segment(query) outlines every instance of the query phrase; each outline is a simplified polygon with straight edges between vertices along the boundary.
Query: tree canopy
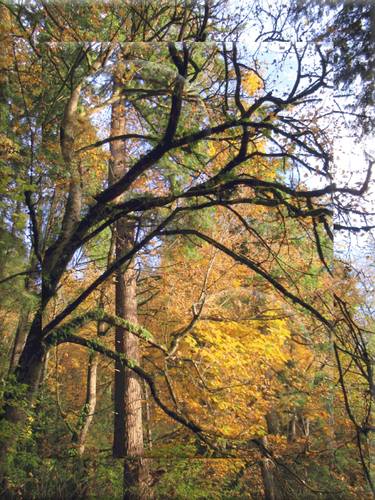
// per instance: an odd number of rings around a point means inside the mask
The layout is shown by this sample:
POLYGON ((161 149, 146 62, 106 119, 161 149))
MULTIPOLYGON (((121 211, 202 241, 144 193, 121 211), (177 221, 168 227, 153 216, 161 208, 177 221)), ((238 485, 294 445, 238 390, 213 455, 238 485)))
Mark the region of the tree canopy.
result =
POLYGON ((348 176, 340 167, 335 148, 337 136, 348 134, 363 113, 368 120, 358 136, 371 134, 372 39, 367 31, 373 7, 323 4, 283 5, 275 16, 264 2, 249 2, 249 16, 225 1, 161 2, 2 2, 0 105, 1 109, 0 257, 1 377, 1 491, 5 498, 270 498, 365 498, 372 493, 371 450, 373 379, 373 295, 371 291, 372 255, 368 252, 368 270, 359 273, 355 267, 361 251, 354 252, 354 262, 334 252, 337 234, 367 234, 371 246, 373 231, 371 204, 373 158, 369 154, 348 176), (318 16, 330 18, 322 30, 305 29, 301 37, 301 26, 318 16), (361 113, 353 112, 353 100, 336 93, 356 87, 361 113), (248 25, 257 26, 256 43, 247 43, 248 25))

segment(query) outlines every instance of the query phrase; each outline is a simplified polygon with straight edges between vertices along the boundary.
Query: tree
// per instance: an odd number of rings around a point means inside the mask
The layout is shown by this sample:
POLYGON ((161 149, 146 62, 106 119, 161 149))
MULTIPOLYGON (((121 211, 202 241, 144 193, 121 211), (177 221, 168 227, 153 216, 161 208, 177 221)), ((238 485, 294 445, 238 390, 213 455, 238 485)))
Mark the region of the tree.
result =
MULTIPOLYGON (((279 60, 280 67, 293 54, 296 71, 287 91, 270 88, 272 81, 258 61, 238 45, 226 41, 239 27, 235 17, 228 24, 221 4, 199 3, 190 5, 99 5, 90 11, 90 5, 53 4, 7 6, 15 35, 10 70, 14 95, 9 112, 21 128, 17 136, 23 152, 15 167, 12 156, 4 159, 11 172, 7 187, 15 185, 29 226, 20 239, 35 275, 34 290, 43 288, 26 332, 25 344, 14 372, 18 384, 25 387, 27 404, 34 403, 41 381, 47 351, 63 342, 87 347, 117 363, 115 397, 118 414, 114 446, 116 456, 124 456, 123 444, 133 432, 135 447, 125 453, 143 455, 141 404, 143 382, 157 409, 196 436, 202 449, 224 456, 255 449, 263 463, 279 463, 268 447, 274 433, 269 423, 269 441, 263 440, 265 414, 271 419, 272 401, 282 389, 280 381, 268 371, 274 363, 288 363, 283 351, 290 329, 281 317, 273 330, 266 315, 256 324, 235 318, 237 293, 230 292, 231 314, 217 323, 202 319, 206 278, 199 279, 200 294, 191 276, 165 286, 164 299, 178 288, 185 312, 174 319, 176 331, 167 330, 166 342, 152 321, 153 336, 137 322, 136 290, 141 291, 136 270, 148 281, 157 281, 160 260, 168 258, 168 245, 190 241, 192 253, 199 244, 223 255, 223 268, 233 261, 236 275, 230 278, 259 295, 262 291, 267 300, 299 313, 316 335, 336 335, 338 320, 329 298, 319 288, 324 272, 327 287, 332 285, 331 251, 332 229, 330 221, 333 208, 342 211, 342 197, 361 197, 370 183, 371 166, 361 188, 333 184, 331 141, 325 129, 327 109, 310 103, 326 88, 331 64, 323 48, 317 46, 314 53, 293 45, 279 60), (247 376, 248 389, 230 392, 241 410, 254 397, 259 406, 246 441, 235 439, 232 430, 217 436, 216 429, 204 425, 205 404, 195 404, 207 381, 198 375, 197 358, 210 374, 214 391, 233 376, 235 368, 228 360, 222 379, 214 380, 221 360, 225 360, 223 345, 241 353, 242 363, 252 363, 258 354, 264 366, 257 374, 269 391, 261 396, 253 389, 257 382, 245 371, 237 374, 242 384, 247 376), (197 384, 191 401, 181 405, 169 377, 172 371, 180 391, 188 389, 179 364, 185 355, 190 359, 184 366, 188 377, 196 369, 201 386, 197 384), (88 335, 91 324, 116 328, 115 351, 105 341, 88 335), (87 262, 75 270, 76 263, 87 259, 100 244, 109 265, 97 265, 92 277, 87 262), (116 311, 105 300, 106 282, 117 275, 116 311), (124 408, 124 384, 134 384, 126 393, 125 403, 137 405, 134 425, 121 413, 124 408), (92 42, 91 26, 103 26, 103 37, 113 43, 92 42), (222 43, 199 43, 210 33, 217 38, 223 30, 222 43), (142 364, 141 349, 157 353, 142 364), (117 247, 112 261, 109 227, 117 247), (43 85, 35 86, 35 76, 43 73, 43 85), (108 109, 112 108, 112 125, 108 119, 108 109), (107 183, 107 162, 112 169, 107 183), (79 285, 73 290, 69 276, 79 285), (33 75, 24 71, 33 64, 33 75), (147 266, 156 272, 144 273, 147 266)), ((15 403, 17 391, 10 385, 5 397, 4 418, 7 427, 26 427, 27 413, 15 403)), ((208 397, 222 428, 233 413, 225 399, 208 397)), ((124 477, 130 486, 144 482, 138 465, 124 477)), ((247 314, 257 315, 264 305, 261 299, 246 303, 247 314)), ((3 453, 10 451, 10 432, 4 435, 3 453)), ((305 423, 305 415, 292 409, 296 421, 305 423)), ((6 212, 14 220, 14 204, 6 212)), ((207 258, 199 261, 207 270, 207 258)), ((233 425, 241 424, 241 414, 233 425)))
POLYGON ((276 41, 285 42, 290 40, 303 41, 326 45, 329 51, 329 56, 332 62, 333 80, 334 85, 337 90, 337 98, 344 97, 350 102, 350 110, 348 114, 356 118, 355 122, 359 132, 367 134, 372 132, 374 123, 373 111, 374 97, 374 88, 373 84, 374 76, 374 6, 372 2, 362 2, 326 0, 319 1, 311 0, 303 2, 299 0, 294 0, 290 2, 277 4, 276 9, 272 10, 267 2, 254 2, 254 8, 259 16, 261 27, 259 39, 266 41, 276 41))

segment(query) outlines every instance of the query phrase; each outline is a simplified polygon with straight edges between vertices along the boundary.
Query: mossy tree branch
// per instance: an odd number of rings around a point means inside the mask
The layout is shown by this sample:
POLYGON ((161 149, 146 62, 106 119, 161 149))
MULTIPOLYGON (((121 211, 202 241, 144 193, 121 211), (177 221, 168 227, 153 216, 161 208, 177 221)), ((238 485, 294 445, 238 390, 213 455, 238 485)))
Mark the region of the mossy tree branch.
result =
POLYGON ((107 314, 103 309, 94 309, 77 317, 61 326, 45 337, 44 342, 47 347, 64 343, 72 343, 86 347, 100 353, 113 360, 119 362, 125 367, 130 369, 134 372, 148 384, 150 391, 155 402, 160 409, 175 421, 183 425, 198 435, 202 435, 203 430, 200 426, 185 416, 170 409, 161 399, 153 376, 141 368, 134 360, 128 359, 113 351, 104 346, 100 341, 84 338, 73 333, 86 324, 91 321, 104 321, 114 326, 122 326, 135 335, 144 340, 154 347, 168 354, 167 349, 152 340, 152 334, 142 326, 136 325, 128 321, 113 315, 107 314))

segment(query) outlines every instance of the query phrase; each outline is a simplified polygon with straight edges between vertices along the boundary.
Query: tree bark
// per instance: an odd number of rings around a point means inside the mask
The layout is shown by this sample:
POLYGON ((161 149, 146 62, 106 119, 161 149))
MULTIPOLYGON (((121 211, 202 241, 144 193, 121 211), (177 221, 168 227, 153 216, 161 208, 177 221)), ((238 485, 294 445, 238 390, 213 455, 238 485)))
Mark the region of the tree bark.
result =
POLYGON ((294 412, 288 424, 288 433, 287 440, 288 438, 288 443, 291 443, 295 441, 297 436, 297 416, 294 412))
MULTIPOLYGON (((151 498, 147 493, 148 471, 147 461, 142 458, 144 452, 142 414, 142 390, 141 381, 130 369, 126 369, 116 361, 115 368, 114 403, 115 408, 114 423, 113 454, 114 458, 125 458, 124 465, 124 499, 135 500, 151 498)), ((134 268, 134 261, 125 269, 121 269, 117 272, 115 292, 116 315, 133 323, 138 323, 136 294, 137 290, 136 272, 134 268)), ((115 348, 116 352, 139 364, 141 359, 139 339, 124 328, 116 327, 115 334, 115 348)), ((116 224, 115 230, 116 259, 125 254, 133 247, 135 239, 135 231, 134 222, 122 217, 116 224)), ((127 168, 126 159, 126 152, 123 141, 112 141, 111 146, 111 152, 112 160, 110 164, 109 181, 111 185, 126 173, 127 168)), ((112 105, 111 136, 126 134, 125 108, 123 100, 119 100, 112 105)), ((115 77, 114 86, 115 93, 119 84, 115 77)))
POLYGON ((11 355, 8 374, 11 375, 15 370, 18 364, 19 359, 23 350, 29 330, 28 325, 29 316, 30 312, 28 307, 26 307, 21 310, 18 322, 11 355))
MULTIPOLYGON (((29 303, 26 303, 20 312, 20 313, 10 360, 8 373, 9 375, 15 372, 18 363, 26 342, 27 336, 30 330, 30 326, 29 322, 32 309, 29 303)), ((24 288, 27 293, 35 292, 37 288, 34 278, 28 275, 27 275, 24 281, 24 288)), ((36 265, 36 259, 34 255, 30 258, 30 269, 33 269, 36 265)))
MULTIPOLYGON (((280 482, 275 474, 276 465, 270 456, 269 457, 265 451, 262 452, 261 469, 262 477, 263 481, 264 495, 265 500, 280 500, 284 498, 280 482)), ((271 409, 266 415, 267 430, 269 435, 276 435, 280 433, 280 416, 275 410, 271 409)), ((268 447, 268 440, 266 435, 262 439, 262 443, 267 450, 268 447)))
MULTIPOLYGON (((263 482, 264 492, 264 496, 265 500, 276 500, 276 496, 274 476, 273 470, 274 466, 272 459, 265 455, 263 455, 261 463, 261 469, 263 482)), ((262 439, 262 443, 266 448, 268 443, 265 435, 262 439)))
POLYGON ((27 394, 29 397, 30 401, 38 388, 43 369, 45 356, 45 349, 41 340, 42 320, 42 316, 41 312, 37 312, 35 315, 28 334, 24 348, 19 359, 19 362, 15 372, 17 376, 17 382, 27 386, 27 394))

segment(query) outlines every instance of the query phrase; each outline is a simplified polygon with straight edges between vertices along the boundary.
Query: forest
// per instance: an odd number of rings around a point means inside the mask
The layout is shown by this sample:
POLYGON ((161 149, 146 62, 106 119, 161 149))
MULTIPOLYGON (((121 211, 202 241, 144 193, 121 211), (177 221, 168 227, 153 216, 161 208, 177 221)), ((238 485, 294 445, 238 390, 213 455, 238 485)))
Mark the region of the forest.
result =
POLYGON ((374 498, 373 435, 375 291, 375 201, 373 127, 374 119, 375 3, 322 0, 245 0, 12 1, 0 0, 0 55, 0 499, 258 499, 273 500, 374 498))

